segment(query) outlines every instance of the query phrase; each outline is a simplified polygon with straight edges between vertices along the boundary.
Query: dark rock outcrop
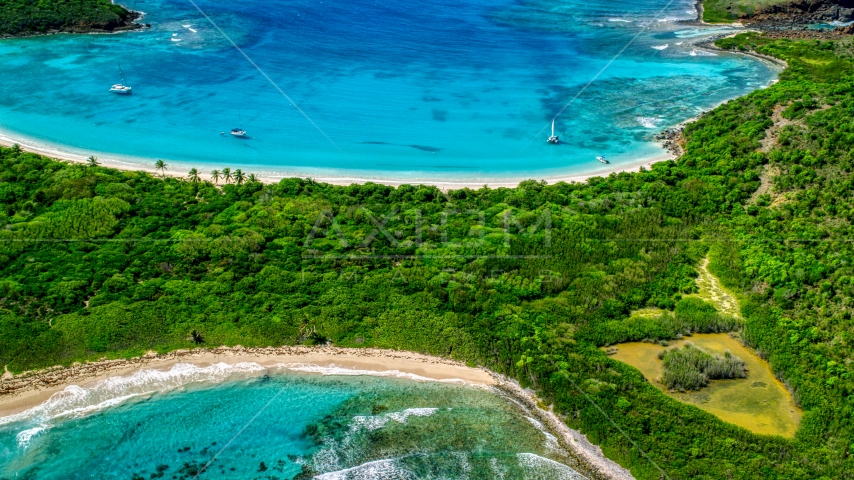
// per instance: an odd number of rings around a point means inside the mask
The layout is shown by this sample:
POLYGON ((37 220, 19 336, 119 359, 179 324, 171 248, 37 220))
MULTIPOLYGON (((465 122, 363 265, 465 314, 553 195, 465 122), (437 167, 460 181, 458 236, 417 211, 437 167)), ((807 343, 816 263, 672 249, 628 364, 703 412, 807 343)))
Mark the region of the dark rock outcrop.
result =
POLYGON ((818 23, 841 22, 848 22, 854 20, 854 0, 792 0, 786 3, 759 7, 751 14, 745 14, 741 20, 753 27, 757 27, 763 30, 798 30, 810 25, 818 23))

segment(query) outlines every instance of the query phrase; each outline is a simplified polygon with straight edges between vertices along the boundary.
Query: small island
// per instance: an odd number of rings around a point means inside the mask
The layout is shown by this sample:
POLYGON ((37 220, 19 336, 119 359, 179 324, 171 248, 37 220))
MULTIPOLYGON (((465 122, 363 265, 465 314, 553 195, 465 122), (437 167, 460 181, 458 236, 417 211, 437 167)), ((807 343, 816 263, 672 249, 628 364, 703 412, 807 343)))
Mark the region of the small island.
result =
POLYGON ((29 0, 6 0, 0 3, 0 37, 17 37, 58 33, 85 33, 112 32, 142 28, 145 26, 136 22, 143 14, 131 11, 108 0, 70 0, 62 2, 36 2, 29 0))

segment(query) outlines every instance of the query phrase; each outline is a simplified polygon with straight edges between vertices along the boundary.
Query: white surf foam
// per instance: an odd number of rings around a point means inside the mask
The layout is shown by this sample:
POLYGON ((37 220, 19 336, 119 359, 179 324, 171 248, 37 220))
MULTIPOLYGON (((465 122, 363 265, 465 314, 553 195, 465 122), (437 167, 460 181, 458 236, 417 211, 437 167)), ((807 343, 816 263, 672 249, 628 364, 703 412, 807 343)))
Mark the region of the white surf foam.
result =
POLYGON ((507 474, 508 470, 505 466, 501 465, 496 458, 491 458, 489 463, 493 473, 493 478, 500 480, 504 480, 507 474))
MULTIPOLYGON (((339 440, 328 438, 323 440, 323 447, 312 455, 311 460, 315 471, 326 472, 333 472, 329 475, 343 472, 356 471, 352 469, 342 470, 344 465, 352 464, 357 460, 353 456, 358 454, 359 449, 353 445, 361 431, 373 431, 383 428, 392 421, 405 424, 408 418, 415 416, 420 417, 430 416, 437 412, 438 408, 409 408, 401 411, 369 416, 354 416, 351 420, 349 431, 339 440)), ((335 477, 328 478, 363 478, 361 477, 335 477)))
POLYGON ((663 44, 665 45, 652 46, 651 48, 661 51, 662 51, 668 48, 670 46, 667 44, 663 44))
POLYGON ((464 380, 455 378, 447 379, 434 379, 410 373, 393 370, 380 371, 341 367, 332 364, 328 366, 321 366, 313 364, 277 364, 276 367, 298 372, 311 373, 315 373, 323 375, 362 376, 373 376, 398 378, 421 381, 456 383, 463 383, 468 384, 472 383, 464 380))
POLYGON ((16 436, 16 440, 19 446, 26 448, 30 445, 32 438, 51 427, 52 426, 48 424, 44 424, 39 426, 19 432, 16 436))
POLYGON ((611 22, 630 23, 633 21, 631 20, 619 18, 609 18, 608 21, 611 22))
POLYGON ((636 120, 639 124, 645 128, 655 129, 663 119, 656 117, 637 117, 636 120))
POLYGON ((43 403, 20 413, 0 418, 0 425, 23 421, 43 422, 60 417, 80 416, 114 406, 134 397, 172 390, 194 383, 204 382, 209 383, 218 382, 237 375, 256 374, 266 372, 265 368, 255 362, 242 362, 232 365, 220 363, 204 367, 188 364, 176 364, 166 371, 147 369, 136 370, 132 375, 106 378, 85 387, 71 385, 53 395, 43 403))
POLYGON ((399 465, 397 461, 393 459, 384 459, 365 463, 358 466, 333 472, 326 473, 313 477, 317 480, 395 480, 416 479, 417 477, 413 472, 399 465))
POLYGON ((376 430, 385 426, 390 421, 394 421, 405 425, 408 418, 412 416, 421 417, 425 417, 430 416, 437 412, 438 408, 411 408, 396 412, 392 412, 387 414, 374 416, 357 416, 352 419, 351 431, 355 431, 363 428, 369 430, 376 430))
POLYGON ((537 428, 545 437, 545 442, 544 444, 545 448, 553 452, 564 452, 558 441, 556 437, 550 433, 543 423, 534 418, 529 416, 524 417, 537 428))
POLYGON ((715 53, 703 50, 692 49, 692 50, 689 55, 692 56, 713 57, 718 55, 715 53))
POLYGON ((404 410, 400 412, 395 412, 387 414, 387 417, 399 423, 405 423, 407 419, 411 416, 422 417, 427 417, 432 415, 438 411, 438 408, 410 408, 404 410))
POLYGON ((568 466, 541 456, 531 453, 518 453, 517 457, 519 464, 525 471, 525 478, 531 480, 541 479, 558 480, 586 480, 586 477, 577 472, 568 466))
POLYGON ((693 28, 672 32, 676 38, 685 39, 700 37, 709 37, 715 35, 727 34, 739 31, 737 28, 729 27, 706 27, 702 28, 693 28))

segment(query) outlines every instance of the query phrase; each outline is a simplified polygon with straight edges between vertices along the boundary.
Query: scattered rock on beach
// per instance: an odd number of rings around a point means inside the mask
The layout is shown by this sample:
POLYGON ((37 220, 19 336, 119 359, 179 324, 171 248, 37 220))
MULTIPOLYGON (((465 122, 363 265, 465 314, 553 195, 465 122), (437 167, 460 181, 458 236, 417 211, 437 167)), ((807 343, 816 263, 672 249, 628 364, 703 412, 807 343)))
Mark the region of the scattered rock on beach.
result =
POLYGON ((667 128, 654 136, 655 140, 661 143, 664 148, 672 155, 675 157, 680 157, 683 153, 684 140, 683 135, 684 125, 679 125, 679 126, 667 128))

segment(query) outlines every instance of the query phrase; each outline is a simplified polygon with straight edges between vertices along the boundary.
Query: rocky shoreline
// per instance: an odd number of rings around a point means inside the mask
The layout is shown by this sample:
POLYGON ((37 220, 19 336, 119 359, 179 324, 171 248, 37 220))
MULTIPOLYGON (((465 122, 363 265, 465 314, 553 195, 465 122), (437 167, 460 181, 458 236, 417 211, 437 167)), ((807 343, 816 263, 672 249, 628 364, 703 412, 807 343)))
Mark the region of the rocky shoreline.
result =
POLYGON ((673 127, 669 127, 655 135, 654 138, 657 142, 661 143, 662 147, 671 155, 676 158, 681 157, 684 152, 685 139, 683 134, 685 125, 685 123, 683 123, 673 127))
POLYGON ((834 22, 841 23, 846 23, 854 21, 854 4, 847 0, 791 0, 786 3, 758 7, 752 14, 742 14, 737 21, 743 26, 772 34, 775 38, 818 39, 837 38, 842 35, 849 35, 854 33, 854 29, 849 25, 818 29, 814 26, 821 24, 830 25, 834 22), (848 6, 842 5, 845 2, 848 6))

